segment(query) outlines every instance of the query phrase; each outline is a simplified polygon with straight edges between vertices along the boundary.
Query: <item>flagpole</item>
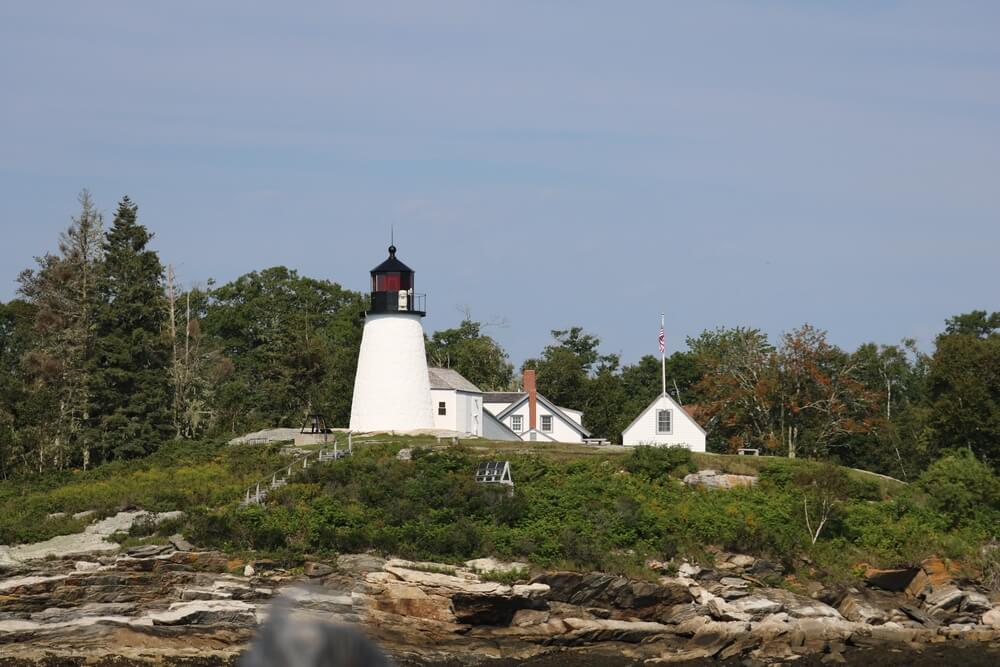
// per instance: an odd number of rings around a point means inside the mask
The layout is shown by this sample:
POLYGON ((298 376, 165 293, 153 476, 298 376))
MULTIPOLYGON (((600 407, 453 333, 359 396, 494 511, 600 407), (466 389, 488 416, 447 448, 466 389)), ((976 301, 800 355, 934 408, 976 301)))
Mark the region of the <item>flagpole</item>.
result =
POLYGON ((665 352, 665 342, 664 336, 665 328, 665 315, 661 312, 661 341, 664 341, 660 346, 661 356, 662 389, 662 394, 666 394, 665 352))

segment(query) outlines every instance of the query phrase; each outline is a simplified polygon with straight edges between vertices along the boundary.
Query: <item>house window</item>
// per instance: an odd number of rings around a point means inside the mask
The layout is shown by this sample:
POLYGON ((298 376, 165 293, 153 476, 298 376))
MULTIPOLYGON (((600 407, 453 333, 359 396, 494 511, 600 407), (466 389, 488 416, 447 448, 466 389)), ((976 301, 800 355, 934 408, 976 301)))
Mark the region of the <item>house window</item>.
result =
POLYGON ((446 409, 446 403, 442 401, 438 403, 438 415, 445 415, 447 414, 446 409))
POLYGON ((657 424, 657 434, 668 434, 672 433, 672 410, 656 410, 657 424))
POLYGON ((541 415, 540 418, 540 425, 541 431, 546 432, 552 432, 552 415, 541 415))
POLYGON ((511 429, 515 432, 521 432, 523 429, 523 415, 513 415, 511 418, 511 429))

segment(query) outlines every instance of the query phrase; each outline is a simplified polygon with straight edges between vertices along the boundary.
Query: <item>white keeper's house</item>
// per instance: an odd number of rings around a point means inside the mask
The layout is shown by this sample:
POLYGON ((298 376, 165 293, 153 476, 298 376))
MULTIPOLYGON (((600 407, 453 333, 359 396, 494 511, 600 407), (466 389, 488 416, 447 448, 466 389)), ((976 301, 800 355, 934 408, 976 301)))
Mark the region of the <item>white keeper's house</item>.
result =
POLYGON ((647 406, 623 432, 622 441, 624 446, 650 445, 655 446, 682 446, 696 452, 706 452, 706 432, 688 412, 667 393, 662 393, 647 406))
POLYGON ((558 406, 537 392, 535 370, 525 370, 523 378, 524 392, 488 392, 483 395, 484 404, 488 411, 500 422, 523 440, 574 443, 582 442, 591 435, 582 425, 583 412, 558 406))

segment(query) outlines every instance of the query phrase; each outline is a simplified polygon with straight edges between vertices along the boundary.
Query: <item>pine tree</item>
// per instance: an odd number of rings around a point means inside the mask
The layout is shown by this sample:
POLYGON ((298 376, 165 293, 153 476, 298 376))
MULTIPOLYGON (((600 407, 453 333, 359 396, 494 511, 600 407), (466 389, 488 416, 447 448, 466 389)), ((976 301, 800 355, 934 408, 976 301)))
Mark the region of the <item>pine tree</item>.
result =
POLYGON ((121 200, 104 246, 105 259, 96 285, 100 302, 96 317, 97 332, 92 394, 93 421, 105 460, 138 456, 154 451, 170 435, 171 427, 169 371, 170 349, 165 329, 167 307, 162 285, 163 268, 156 253, 146 248, 153 235, 137 221, 137 206, 126 196, 121 200))
POLYGON ((57 468, 88 461, 90 447, 85 426, 89 420, 91 359, 94 351, 96 296, 95 281, 100 265, 103 239, 102 218, 85 189, 79 196, 81 212, 60 237, 58 253, 36 258, 38 269, 23 271, 19 277, 21 293, 35 309, 36 343, 23 360, 33 381, 32 400, 39 414, 33 436, 37 446, 37 463, 40 471, 51 465, 57 468))

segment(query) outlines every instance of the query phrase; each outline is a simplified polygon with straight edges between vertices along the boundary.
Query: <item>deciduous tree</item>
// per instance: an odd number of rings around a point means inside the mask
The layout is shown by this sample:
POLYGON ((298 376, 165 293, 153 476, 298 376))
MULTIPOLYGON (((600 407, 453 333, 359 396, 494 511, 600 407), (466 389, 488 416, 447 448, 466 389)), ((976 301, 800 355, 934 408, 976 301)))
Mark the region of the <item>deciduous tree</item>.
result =
POLYGON ((218 388, 214 405, 226 429, 234 431, 265 426, 300 426, 306 414, 313 412, 323 413, 335 424, 347 424, 349 417, 354 378, 363 323, 364 301, 361 294, 347 290, 332 282, 303 277, 284 267, 274 267, 245 275, 232 282, 210 291, 202 322, 204 333, 216 339, 224 356, 232 361, 232 373, 218 388))
POLYGON ((470 381, 485 391, 500 391, 509 389, 512 381, 513 367, 508 360, 508 355, 494 339, 482 333, 482 323, 466 318, 455 328, 438 331, 432 334, 427 343, 427 356, 430 363, 437 366, 454 369, 470 381))
POLYGON ((780 420, 780 375, 774 347, 768 342, 766 335, 756 329, 746 328, 718 329, 703 332, 698 338, 689 339, 688 344, 704 373, 695 388, 703 398, 701 405, 705 420, 710 420, 713 426, 710 432, 710 445, 732 450, 749 445, 777 451, 781 443, 780 420))
POLYGON ((1000 317, 998 313, 987 316, 982 310, 950 319, 945 333, 938 337, 928 376, 929 420, 938 446, 942 448, 967 448, 982 460, 990 462, 994 467, 1000 466, 1000 331, 996 325, 1000 317))

